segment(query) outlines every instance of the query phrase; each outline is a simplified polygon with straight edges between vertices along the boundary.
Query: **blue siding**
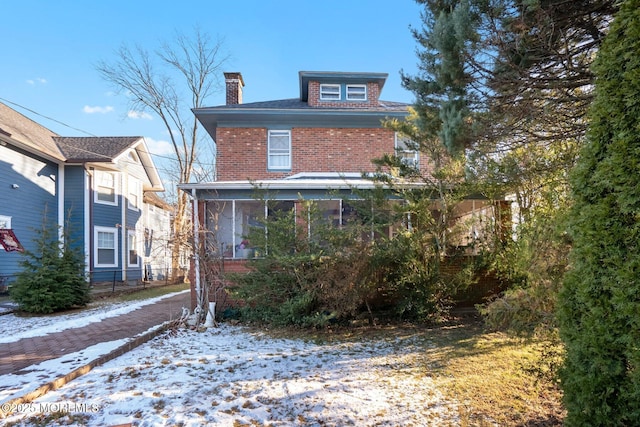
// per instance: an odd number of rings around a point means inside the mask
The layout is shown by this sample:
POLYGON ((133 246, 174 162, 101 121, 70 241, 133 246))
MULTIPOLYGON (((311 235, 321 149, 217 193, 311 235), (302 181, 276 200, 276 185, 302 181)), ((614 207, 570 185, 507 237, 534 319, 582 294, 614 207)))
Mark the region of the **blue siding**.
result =
MULTIPOLYGON (((0 215, 11 217, 11 226, 21 244, 28 250, 34 250, 35 246, 34 240, 42 227, 46 212, 47 224, 57 224, 57 164, 24 151, 15 149, 9 146, 0 146, 0 191, 0 215)), ((19 263, 22 257, 18 252, 6 252, 0 247, 0 275, 13 277, 20 269, 19 263)))
POLYGON ((117 231, 116 235, 118 252, 115 254, 117 266, 113 267, 95 267, 96 261, 97 260, 93 259, 92 274, 92 278, 94 282, 110 281, 114 280, 118 281, 122 281, 122 256, 123 244, 121 232, 122 222, 122 217, 121 213, 123 197, 119 196, 117 198, 118 202, 117 206, 108 205, 94 202, 93 193, 91 197, 92 211, 91 234, 93 241, 91 250, 92 252, 92 259, 94 253, 94 249, 97 244, 94 237, 94 229, 96 226, 103 227, 117 227, 117 231))
POLYGON ((84 222, 85 212, 85 174, 83 166, 67 166, 65 169, 65 197, 64 204, 65 226, 69 226, 71 245, 75 248, 79 248, 84 254, 85 236, 85 226, 84 222))

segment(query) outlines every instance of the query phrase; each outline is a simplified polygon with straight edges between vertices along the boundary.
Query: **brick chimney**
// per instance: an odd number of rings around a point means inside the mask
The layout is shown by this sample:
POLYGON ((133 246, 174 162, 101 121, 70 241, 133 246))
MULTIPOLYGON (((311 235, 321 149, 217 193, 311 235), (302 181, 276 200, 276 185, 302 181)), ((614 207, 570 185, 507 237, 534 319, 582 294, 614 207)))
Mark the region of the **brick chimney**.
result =
POLYGON ((224 72, 226 87, 226 105, 242 104, 242 89, 244 86, 243 78, 240 72, 224 72))

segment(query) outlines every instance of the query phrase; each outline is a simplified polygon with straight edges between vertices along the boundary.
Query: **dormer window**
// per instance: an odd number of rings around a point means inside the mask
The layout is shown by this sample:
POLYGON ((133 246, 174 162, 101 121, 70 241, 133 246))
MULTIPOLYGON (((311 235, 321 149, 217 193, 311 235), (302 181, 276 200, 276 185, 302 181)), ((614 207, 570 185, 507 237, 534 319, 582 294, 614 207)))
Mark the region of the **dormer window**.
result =
POLYGON ((339 100, 341 99, 341 86, 338 84, 320 84, 320 100, 326 101, 339 100))
POLYGON ((350 101, 367 101, 367 85, 346 85, 346 99, 350 101))

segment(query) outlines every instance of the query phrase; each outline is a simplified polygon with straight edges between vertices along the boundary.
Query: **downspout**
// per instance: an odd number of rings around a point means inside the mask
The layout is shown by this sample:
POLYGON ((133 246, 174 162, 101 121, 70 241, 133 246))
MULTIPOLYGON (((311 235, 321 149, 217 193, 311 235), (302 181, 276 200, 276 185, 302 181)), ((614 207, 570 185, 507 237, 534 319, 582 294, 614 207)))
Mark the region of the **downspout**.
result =
POLYGON ((83 215, 84 219, 84 228, 85 238, 84 243, 87 274, 90 283, 94 282, 93 281, 91 274, 94 264, 94 236, 93 227, 94 223, 93 214, 93 200, 94 196, 93 183, 93 168, 87 169, 85 164, 85 173, 84 177, 85 181, 85 193, 84 204, 85 214, 83 215))
MULTIPOLYGON (((127 218, 127 206, 126 206, 128 199, 128 174, 122 173, 120 186, 121 192, 121 232, 121 244, 119 248, 121 255, 121 271, 122 276, 121 278, 122 282, 126 284, 127 280, 127 271, 128 265, 127 261, 128 247, 127 218)), ((128 170, 125 167, 125 172, 128 170)))
POLYGON ((58 164, 58 171, 56 180, 58 200, 58 204, 57 221, 58 223, 59 241, 65 244, 64 239, 65 232, 64 228, 65 224, 64 211, 64 202, 65 198, 64 183, 64 174, 65 170, 63 164, 58 164))
POLYGON ((193 201, 193 214, 194 218, 193 222, 194 246, 194 252, 195 286, 197 302, 197 309, 202 310, 202 294, 200 272, 200 242, 199 231, 200 225, 198 204, 196 192, 196 188, 192 188, 191 193, 193 201))

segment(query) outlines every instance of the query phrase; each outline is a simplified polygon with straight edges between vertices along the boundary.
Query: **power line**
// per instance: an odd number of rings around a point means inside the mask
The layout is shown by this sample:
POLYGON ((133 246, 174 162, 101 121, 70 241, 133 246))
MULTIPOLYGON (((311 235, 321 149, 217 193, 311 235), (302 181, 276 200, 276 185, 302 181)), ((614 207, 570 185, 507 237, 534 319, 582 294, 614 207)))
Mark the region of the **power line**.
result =
MULTIPOLYGON (((4 98, 0 97, 0 101, 12 105, 30 112, 38 116, 52 121, 70 129, 80 132, 89 136, 98 138, 99 136, 79 128, 77 128, 61 121, 40 113, 34 110, 4 98)), ((152 153, 148 150, 147 154, 157 158, 178 162, 177 158, 152 153)), ((99 156, 103 156, 102 154, 98 153, 78 147, 72 147, 74 148, 83 151, 88 154, 99 156)), ((194 163, 204 166, 216 167, 215 163, 206 163, 195 161, 194 163)), ((164 168, 162 169, 165 173, 169 173, 169 169, 164 168)), ((161 170, 157 166, 156 169, 161 170)), ((146 144, 146 139, 142 137, 144 139, 146 144)))
POLYGON ((59 124, 69 128, 86 134, 90 136, 96 137, 96 135, 91 134, 91 133, 78 128, 76 128, 58 120, 47 116, 40 113, 24 106, 8 100, 4 98, 0 97, 3 102, 16 106, 46 119, 53 121, 59 124))

